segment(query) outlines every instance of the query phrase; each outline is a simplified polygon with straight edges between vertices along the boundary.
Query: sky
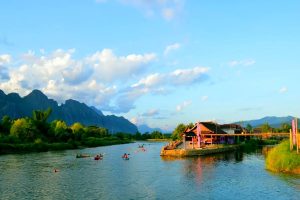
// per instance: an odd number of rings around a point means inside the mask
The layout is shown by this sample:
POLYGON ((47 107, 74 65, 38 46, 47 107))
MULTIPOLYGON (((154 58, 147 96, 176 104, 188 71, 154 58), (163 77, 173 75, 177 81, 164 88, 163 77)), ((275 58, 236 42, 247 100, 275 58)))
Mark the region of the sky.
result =
POLYGON ((106 114, 112 114, 125 117, 137 125, 146 124, 151 127, 158 127, 164 130, 172 130, 180 123, 212 120, 221 123, 226 123, 261 118, 265 116, 300 116, 299 102, 300 98, 298 78, 300 74, 300 0, 253 0, 249 1, 227 0, 109 0, 29 0, 23 1, 11 0, 0 2, 0 89, 7 93, 16 92, 23 96, 28 94, 34 89, 39 89, 49 97, 61 103, 71 98, 98 108, 106 114))

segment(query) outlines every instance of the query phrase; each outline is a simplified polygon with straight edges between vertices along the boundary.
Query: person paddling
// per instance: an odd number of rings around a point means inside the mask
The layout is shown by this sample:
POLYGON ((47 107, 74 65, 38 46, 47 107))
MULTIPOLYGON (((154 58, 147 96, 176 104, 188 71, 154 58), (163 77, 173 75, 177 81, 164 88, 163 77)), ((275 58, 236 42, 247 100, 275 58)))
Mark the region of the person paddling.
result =
POLYGON ((123 153, 125 154, 122 156, 124 159, 128 159, 129 158, 127 153, 123 153))

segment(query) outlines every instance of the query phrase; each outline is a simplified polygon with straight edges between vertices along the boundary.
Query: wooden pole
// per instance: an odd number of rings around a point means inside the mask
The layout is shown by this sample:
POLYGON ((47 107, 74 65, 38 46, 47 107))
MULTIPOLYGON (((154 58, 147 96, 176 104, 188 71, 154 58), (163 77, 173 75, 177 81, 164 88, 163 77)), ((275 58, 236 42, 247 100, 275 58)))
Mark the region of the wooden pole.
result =
POLYGON ((299 119, 295 118, 295 122, 296 134, 296 141, 297 155, 299 152, 299 140, 298 137, 299 139, 298 132, 298 120, 299 119))
POLYGON ((299 152, 299 139, 298 132, 296 132, 296 144, 297 148, 296 146, 297 150, 297 155, 299 152))
POLYGON ((292 136, 293 138, 292 131, 290 128, 290 151, 294 150, 293 149, 293 141, 292 136))

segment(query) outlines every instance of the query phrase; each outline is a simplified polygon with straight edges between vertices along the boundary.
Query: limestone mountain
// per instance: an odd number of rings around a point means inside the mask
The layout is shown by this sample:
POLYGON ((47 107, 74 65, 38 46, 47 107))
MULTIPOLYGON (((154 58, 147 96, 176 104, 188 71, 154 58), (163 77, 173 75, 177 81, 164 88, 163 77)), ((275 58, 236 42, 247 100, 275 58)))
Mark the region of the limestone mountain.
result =
POLYGON ((28 116, 32 116, 32 110, 44 110, 50 107, 53 110, 48 120, 51 121, 57 119, 63 120, 69 125, 70 125, 76 122, 79 122, 87 126, 91 125, 95 125, 107 128, 113 133, 119 132, 130 133, 135 133, 138 131, 136 126, 129 121, 123 117, 120 117, 112 115, 105 116, 101 111, 94 107, 90 107, 83 103, 71 99, 67 100, 64 104, 59 105, 55 100, 49 98, 39 90, 34 90, 29 94, 27 96, 21 97, 16 93, 11 93, 6 95, 1 89, 0 92, 0 115, 1 119, 5 114, 14 119, 28 116))

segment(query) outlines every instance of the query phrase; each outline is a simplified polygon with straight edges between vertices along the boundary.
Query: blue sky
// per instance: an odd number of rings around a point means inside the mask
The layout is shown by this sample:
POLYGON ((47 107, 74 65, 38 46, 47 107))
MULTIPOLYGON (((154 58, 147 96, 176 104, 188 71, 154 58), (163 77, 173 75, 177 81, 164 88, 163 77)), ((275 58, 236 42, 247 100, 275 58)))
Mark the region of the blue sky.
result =
POLYGON ((70 98, 95 106, 108 114, 122 115, 136 124, 147 124, 151 127, 159 127, 166 130, 171 130, 179 123, 213 120, 222 123, 259 118, 266 116, 300 116, 299 103, 300 95, 297 82, 300 72, 300 2, 295 0, 282 1, 272 0, 254 0, 248 1, 228 0, 224 1, 214 0, 76 0, 72 1, 62 0, 36 1, 32 0, 22 1, 11 0, 0 2, 0 88, 6 93, 17 92, 24 96, 34 89, 39 89, 52 98, 62 103, 70 98))

